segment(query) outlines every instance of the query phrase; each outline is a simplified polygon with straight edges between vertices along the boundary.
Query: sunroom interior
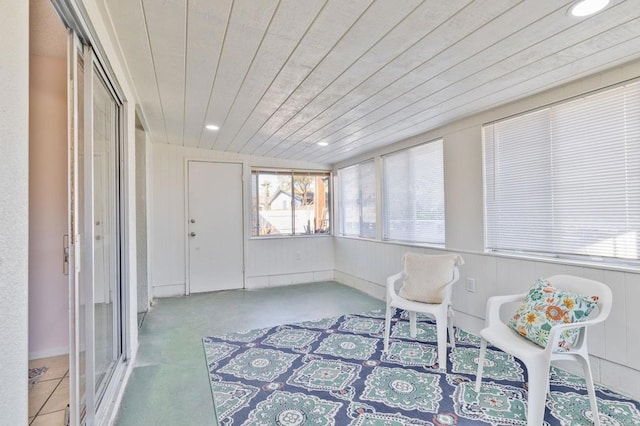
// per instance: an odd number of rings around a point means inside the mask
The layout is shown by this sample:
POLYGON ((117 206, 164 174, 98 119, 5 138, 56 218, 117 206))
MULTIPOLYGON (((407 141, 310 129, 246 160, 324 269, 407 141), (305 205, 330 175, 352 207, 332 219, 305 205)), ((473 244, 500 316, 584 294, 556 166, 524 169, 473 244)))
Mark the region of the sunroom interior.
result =
POLYGON ((217 424, 202 340, 205 336, 283 325, 384 308, 387 278, 401 270, 404 253, 459 254, 464 260, 452 297, 456 328, 476 334, 484 327, 488 297, 526 292, 538 278, 566 274, 602 281, 613 290, 613 309, 605 323, 589 329, 591 367, 596 383, 640 401, 640 333, 633 305, 640 297, 640 9, 634 1, 612 0, 595 16, 572 16, 574 2, 460 1, 441 3, 410 1, 181 1, 34 0, 6 5, 0 49, 13 67, 0 67, 4 88, 1 123, 7 128, 1 155, 7 159, 1 178, 0 253, 4 348, 0 357, 8 372, 0 404, 10 424, 217 424), (36 359, 63 358, 62 374, 45 373, 35 386, 50 393, 34 402, 25 377, 36 359), (67 393, 56 400, 51 396, 57 388, 67 393))

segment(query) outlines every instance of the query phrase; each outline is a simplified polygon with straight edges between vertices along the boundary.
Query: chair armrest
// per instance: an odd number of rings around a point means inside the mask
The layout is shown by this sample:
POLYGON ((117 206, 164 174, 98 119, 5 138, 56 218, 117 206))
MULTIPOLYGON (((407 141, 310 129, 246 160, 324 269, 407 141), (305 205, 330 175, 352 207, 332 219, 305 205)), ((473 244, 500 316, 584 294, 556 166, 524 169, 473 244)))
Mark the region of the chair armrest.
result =
POLYGON ((403 272, 399 272, 387 278, 387 301, 391 300, 391 297, 396 295, 395 288, 395 282, 403 277, 403 272))
POLYGON ((576 328, 584 328, 586 331, 586 327, 597 324, 603 322, 605 318, 603 318, 599 315, 594 318, 586 321, 569 323, 563 324, 557 324, 551 327, 549 334, 546 350, 551 350, 556 346, 561 334, 564 330, 576 328))
POLYGON ((485 327, 488 327, 492 324, 496 323, 501 322, 500 317, 500 309, 503 304, 521 301, 526 297, 527 293, 513 295, 497 296, 490 297, 487 302, 486 314, 485 321, 485 327))

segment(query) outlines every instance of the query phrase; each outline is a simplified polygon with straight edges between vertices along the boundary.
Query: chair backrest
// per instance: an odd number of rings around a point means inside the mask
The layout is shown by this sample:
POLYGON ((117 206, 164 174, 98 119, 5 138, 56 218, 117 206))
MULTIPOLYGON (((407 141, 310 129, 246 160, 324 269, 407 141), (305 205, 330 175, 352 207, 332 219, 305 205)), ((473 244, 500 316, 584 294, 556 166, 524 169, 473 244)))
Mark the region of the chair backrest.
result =
MULTIPOLYGON (((450 272, 451 277, 444 286, 442 290, 442 303, 449 305, 451 304, 452 287, 460 278, 460 270, 458 269, 458 265, 464 265, 464 259, 458 254, 451 254, 454 256, 455 262, 452 269, 447 271, 447 276, 450 272)), ((404 276, 403 271, 397 275, 398 279, 393 286, 387 288, 387 297, 391 298, 400 294, 399 290, 403 284, 402 280, 404 276)), ((420 255, 427 257, 432 255, 420 255)))
POLYGON ((451 302, 452 293, 453 289, 453 284, 457 282, 459 279, 459 270, 457 265, 455 265, 453 269, 453 275, 452 279, 449 283, 445 289, 443 293, 443 302, 450 304, 451 302))
POLYGON ((597 319, 602 322, 607 318, 611 310, 613 297, 611 289, 605 284, 594 280, 575 276, 565 275, 555 275, 547 278, 547 279, 554 287, 574 293, 587 296, 598 296, 598 310, 591 313, 589 319, 597 319))

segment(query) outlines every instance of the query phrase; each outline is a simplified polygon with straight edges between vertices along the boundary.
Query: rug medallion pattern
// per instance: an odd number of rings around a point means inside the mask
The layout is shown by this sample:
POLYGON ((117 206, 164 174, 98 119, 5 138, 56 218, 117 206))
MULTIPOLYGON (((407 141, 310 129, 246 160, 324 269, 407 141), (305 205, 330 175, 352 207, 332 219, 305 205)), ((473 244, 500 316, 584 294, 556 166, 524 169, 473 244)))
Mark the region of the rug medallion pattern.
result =
MULTIPOLYGON (((392 321, 391 337, 388 353, 383 353, 384 310, 362 314, 356 314, 210 337, 203 339, 215 408, 219 424, 224 426, 251 425, 279 425, 283 426, 314 425, 398 426, 493 425, 525 426, 527 405, 526 370, 519 360, 493 347, 488 347, 482 387, 479 393, 475 393, 475 375, 478 359, 479 337, 459 329, 455 330, 456 348, 448 347, 448 372, 438 370, 435 324, 427 318, 418 314, 418 332, 416 338, 410 338, 408 316, 405 312, 397 312, 392 321)), ((583 379, 559 369, 551 368, 551 393, 547 396, 545 426, 591 424, 592 415, 583 379)), ((602 425, 640 425, 640 403, 598 385, 596 389, 602 425)))

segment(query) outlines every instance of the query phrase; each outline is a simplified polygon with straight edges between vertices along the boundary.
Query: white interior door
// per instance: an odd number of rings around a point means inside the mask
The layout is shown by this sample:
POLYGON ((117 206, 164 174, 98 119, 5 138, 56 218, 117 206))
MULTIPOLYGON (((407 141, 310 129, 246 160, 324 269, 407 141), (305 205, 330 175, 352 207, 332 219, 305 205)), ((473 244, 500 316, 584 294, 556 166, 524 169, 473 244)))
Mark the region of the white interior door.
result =
POLYGON ((188 268, 190 293, 243 288, 244 280, 243 215, 243 203, 242 164, 193 161, 188 161, 188 241, 189 261, 188 268))

